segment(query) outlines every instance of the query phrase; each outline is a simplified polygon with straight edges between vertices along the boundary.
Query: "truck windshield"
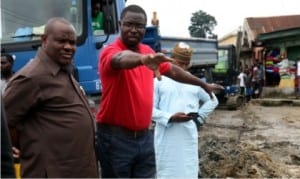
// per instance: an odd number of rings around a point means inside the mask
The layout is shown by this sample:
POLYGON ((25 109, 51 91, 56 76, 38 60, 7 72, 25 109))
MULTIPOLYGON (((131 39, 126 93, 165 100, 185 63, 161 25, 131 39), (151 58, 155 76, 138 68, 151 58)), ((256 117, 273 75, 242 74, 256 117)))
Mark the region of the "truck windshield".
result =
POLYGON ((45 23, 49 18, 54 17, 64 17, 72 23, 76 29, 78 37, 82 32, 82 8, 82 0, 21 0, 1 0, 0 6, 1 6, 1 44, 6 44, 20 42, 26 42, 40 39, 39 35, 40 36, 43 32, 45 23))
POLYGON ((223 50, 224 49, 218 49, 218 63, 216 64, 214 69, 212 70, 215 72, 226 73, 228 69, 228 64, 229 58, 228 60, 229 54, 229 53, 227 49, 223 50))

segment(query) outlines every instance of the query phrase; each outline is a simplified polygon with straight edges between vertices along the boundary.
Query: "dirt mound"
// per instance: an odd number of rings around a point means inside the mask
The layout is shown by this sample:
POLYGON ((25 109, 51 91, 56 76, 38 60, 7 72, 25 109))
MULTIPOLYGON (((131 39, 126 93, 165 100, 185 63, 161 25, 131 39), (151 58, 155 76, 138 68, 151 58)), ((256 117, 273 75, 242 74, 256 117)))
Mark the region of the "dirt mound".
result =
POLYGON ((291 177, 290 173, 276 162, 266 153, 261 150, 256 146, 252 145, 248 143, 241 142, 234 139, 227 138, 223 138, 212 136, 206 136, 203 138, 201 138, 200 145, 200 161, 201 177, 210 178, 221 178, 225 177, 246 178, 259 178, 263 177, 266 178, 291 177))

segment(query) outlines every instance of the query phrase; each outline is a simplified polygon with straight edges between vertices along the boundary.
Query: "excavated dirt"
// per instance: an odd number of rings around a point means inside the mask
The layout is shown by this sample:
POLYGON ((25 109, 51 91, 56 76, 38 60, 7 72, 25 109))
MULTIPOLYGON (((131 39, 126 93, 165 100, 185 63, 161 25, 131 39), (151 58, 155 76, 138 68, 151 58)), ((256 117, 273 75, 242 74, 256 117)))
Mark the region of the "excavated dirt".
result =
POLYGON ((237 110, 233 111, 222 109, 217 109, 210 116, 205 125, 201 127, 199 138, 200 162, 201 177, 210 178, 222 178, 226 177, 245 178, 281 178, 285 177, 300 178, 300 107, 285 106, 267 107, 256 105, 250 103, 237 110))

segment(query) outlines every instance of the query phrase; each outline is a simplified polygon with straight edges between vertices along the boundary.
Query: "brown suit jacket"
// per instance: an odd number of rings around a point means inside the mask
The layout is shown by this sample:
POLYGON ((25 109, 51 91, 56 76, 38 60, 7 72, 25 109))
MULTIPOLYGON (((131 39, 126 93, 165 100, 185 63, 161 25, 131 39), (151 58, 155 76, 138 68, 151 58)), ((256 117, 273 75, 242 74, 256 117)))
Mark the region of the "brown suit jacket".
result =
POLYGON ((70 74, 65 71, 45 54, 42 49, 39 49, 37 56, 18 72, 13 77, 9 83, 4 94, 5 108, 7 112, 8 124, 10 128, 17 128, 20 135, 21 165, 22 173, 22 177, 37 177, 42 178, 46 177, 57 178, 63 178, 67 177, 78 178, 89 178, 98 177, 97 164, 95 154, 95 132, 94 119, 86 99, 79 85, 70 74))

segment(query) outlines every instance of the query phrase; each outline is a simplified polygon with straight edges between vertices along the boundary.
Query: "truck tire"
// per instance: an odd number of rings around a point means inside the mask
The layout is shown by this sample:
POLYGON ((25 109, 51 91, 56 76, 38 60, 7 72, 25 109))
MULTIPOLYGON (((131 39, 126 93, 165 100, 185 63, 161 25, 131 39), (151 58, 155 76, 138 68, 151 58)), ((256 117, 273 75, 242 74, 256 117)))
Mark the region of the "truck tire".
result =
POLYGON ((226 104, 227 108, 231 110, 235 110, 242 106, 244 102, 245 101, 243 96, 239 95, 234 95, 236 96, 229 96, 227 99, 226 104))

